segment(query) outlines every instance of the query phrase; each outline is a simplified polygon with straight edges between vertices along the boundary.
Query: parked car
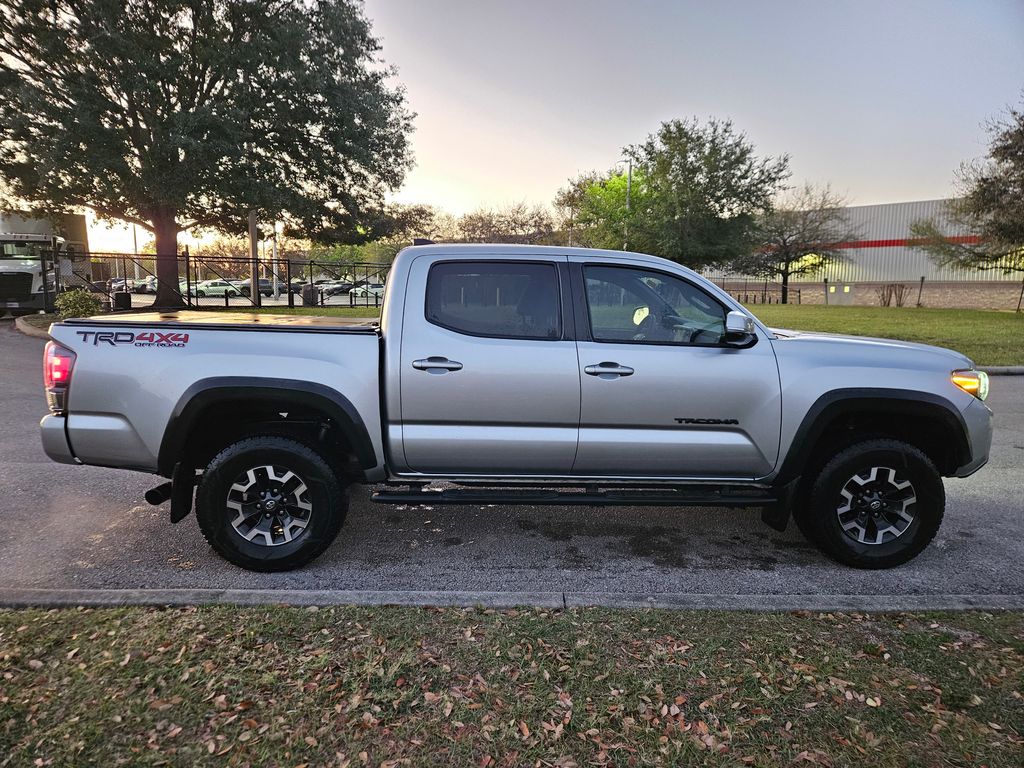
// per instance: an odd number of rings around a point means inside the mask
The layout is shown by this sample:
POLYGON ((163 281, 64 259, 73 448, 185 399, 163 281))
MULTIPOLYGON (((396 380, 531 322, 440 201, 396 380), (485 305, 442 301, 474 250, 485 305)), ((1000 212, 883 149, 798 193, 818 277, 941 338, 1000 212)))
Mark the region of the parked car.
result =
POLYGON ((109 291, 116 292, 132 291, 134 289, 136 282, 134 279, 126 278, 112 278, 107 281, 109 291))
POLYGON ((201 282, 194 287, 194 295, 201 298, 208 296, 224 296, 233 297, 239 295, 240 289, 231 283, 225 280, 214 279, 201 282))
POLYGON ((135 282, 134 293, 144 294, 151 293, 155 294, 157 292, 158 282, 156 276, 151 276, 135 282))
POLYGON ((379 298, 384 295, 385 285, 378 283, 371 283, 353 287, 349 292, 350 296, 370 298, 379 298))
MULTIPOLYGON (((273 297, 273 285, 272 280, 260 278, 258 281, 258 289, 260 294, 266 297, 273 297)), ((238 289, 243 296, 251 296, 251 279, 237 281, 236 284, 238 289)), ((279 284, 283 291, 283 282, 279 284)))
POLYGON ((406 248, 395 258, 380 324, 358 324, 338 318, 282 316, 137 314, 66 320, 52 325, 44 360, 49 414, 41 422, 43 447, 53 461, 146 471, 169 479, 146 494, 152 504, 170 500, 170 521, 181 521, 195 508, 201 533, 218 553, 238 566, 261 571, 287 570, 309 562, 328 547, 344 522, 350 483, 388 483, 371 496, 383 504, 533 504, 761 507, 764 523, 783 531, 791 515, 810 542, 839 562, 862 568, 892 567, 914 558, 935 537, 944 513, 943 477, 967 477, 988 462, 992 435, 987 376, 958 352, 920 344, 769 329, 719 286, 674 262, 650 256, 586 249, 492 245, 435 245, 406 248))
POLYGON ((328 296, 333 296, 348 293, 352 290, 353 286, 352 283, 345 281, 337 281, 320 285, 320 289, 328 296))

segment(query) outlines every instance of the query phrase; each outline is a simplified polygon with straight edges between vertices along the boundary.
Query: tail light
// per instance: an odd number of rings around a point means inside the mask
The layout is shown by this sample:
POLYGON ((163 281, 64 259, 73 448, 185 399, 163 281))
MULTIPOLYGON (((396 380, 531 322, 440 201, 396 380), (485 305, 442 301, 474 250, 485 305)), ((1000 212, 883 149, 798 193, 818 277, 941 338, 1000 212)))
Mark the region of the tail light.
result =
POLYGON ((44 382, 48 407, 53 413, 58 414, 65 412, 66 408, 68 387, 70 383, 76 356, 73 351, 53 341, 49 341, 45 346, 44 355, 44 382))

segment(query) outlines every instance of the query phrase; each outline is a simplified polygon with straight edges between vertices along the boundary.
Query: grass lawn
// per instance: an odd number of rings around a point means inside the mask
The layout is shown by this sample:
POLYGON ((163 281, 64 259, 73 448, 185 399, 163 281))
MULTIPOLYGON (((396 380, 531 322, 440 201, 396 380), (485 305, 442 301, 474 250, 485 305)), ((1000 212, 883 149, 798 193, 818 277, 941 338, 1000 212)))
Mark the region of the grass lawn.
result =
POLYGON ((869 764, 878 768, 945 765, 1020 766, 1024 747, 1024 615, 971 613, 868 615, 579 610, 564 612, 344 607, 327 609, 206 607, 163 609, 0 610, 0 765, 179 765, 500 766, 869 764))
POLYGON ((22 316, 23 321, 36 328, 46 331, 52 323, 60 320, 56 315, 52 314, 33 314, 22 316))
MULTIPOLYGON (((905 340, 947 347, 963 353, 980 365, 1024 365, 1024 314, 983 310, 913 308, 845 307, 806 305, 756 305, 750 307, 754 314, 770 326, 798 330, 831 332, 905 340)), ((266 308, 262 311, 353 317, 377 317, 380 311, 373 307, 347 308, 326 307, 285 309, 266 308)))
MULTIPOLYGON (((937 345, 954 349, 970 357, 977 365, 1024 365, 1024 314, 984 310, 914 308, 846 307, 811 305, 751 305, 750 310, 769 326, 797 330, 830 332, 898 339, 937 345)), ((271 313, 370 318, 379 317, 379 307, 266 307, 256 310, 231 307, 232 311, 257 311, 271 313)), ((29 315, 30 322, 45 330, 53 320, 52 315, 29 315)))
POLYGON ((876 307, 845 307, 813 305, 754 305, 749 308, 757 317, 770 326, 795 330, 820 331, 906 340, 948 347, 966 355, 979 365, 1024 365, 1024 314, 983 310, 876 307))

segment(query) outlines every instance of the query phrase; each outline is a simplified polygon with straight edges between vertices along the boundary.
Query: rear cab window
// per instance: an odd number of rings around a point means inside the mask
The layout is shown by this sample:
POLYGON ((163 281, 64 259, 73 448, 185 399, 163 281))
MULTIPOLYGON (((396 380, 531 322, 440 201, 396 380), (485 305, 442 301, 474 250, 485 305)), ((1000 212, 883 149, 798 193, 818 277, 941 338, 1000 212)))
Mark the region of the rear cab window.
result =
POLYGON ((561 307, 558 270, 554 263, 547 262, 453 261, 436 263, 431 266, 427 281, 425 313, 428 322, 462 334, 483 337, 546 340, 562 339, 561 307))

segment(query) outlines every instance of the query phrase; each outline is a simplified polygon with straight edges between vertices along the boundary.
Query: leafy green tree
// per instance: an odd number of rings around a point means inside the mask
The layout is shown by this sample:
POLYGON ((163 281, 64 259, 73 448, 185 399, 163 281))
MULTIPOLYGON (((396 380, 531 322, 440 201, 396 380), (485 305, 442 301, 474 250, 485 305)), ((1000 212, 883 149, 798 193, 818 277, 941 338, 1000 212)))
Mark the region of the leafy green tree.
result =
POLYGON ((177 233, 198 227, 242 234, 249 210, 261 211, 265 220, 283 219, 293 231, 343 233, 355 241, 372 237, 385 191, 399 186, 410 163, 407 141, 411 120, 401 89, 389 85, 393 70, 381 64, 377 42, 357 0, 5 0, 0 9, 0 176, 10 184, 12 193, 39 211, 91 208, 102 216, 132 222, 154 232, 158 257, 159 305, 177 304, 177 233))
POLYGON ((1005 119, 990 124, 991 143, 985 160, 961 166, 957 181, 960 197, 947 205, 948 220, 958 229, 980 236, 980 242, 966 242, 960 237, 952 235, 937 220, 924 220, 913 223, 911 232, 921 240, 921 246, 938 265, 1000 271, 1006 274, 1024 271, 1024 111, 1011 109, 1005 119))
POLYGON ((841 245, 861 239, 861 233, 851 224, 845 211, 847 202, 827 186, 819 187, 805 185, 783 196, 773 209, 762 215, 759 222, 760 246, 755 250, 730 262, 729 266, 741 274, 781 280, 781 303, 788 303, 789 284, 792 277, 816 275, 829 265, 846 259, 841 245))
POLYGON ((704 123, 692 119, 667 121, 643 143, 625 149, 634 161, 634 189, 639 176, 643 195, 632 208, 629 221, 629 241, 631 246, 698 268, 710 264, 727 262, 751 252, 758 245, 758 218, 771 209, 773 199, 789 176, 788 157, 758 157, 752 143, 727 120, 712 119, 704 123))

